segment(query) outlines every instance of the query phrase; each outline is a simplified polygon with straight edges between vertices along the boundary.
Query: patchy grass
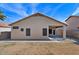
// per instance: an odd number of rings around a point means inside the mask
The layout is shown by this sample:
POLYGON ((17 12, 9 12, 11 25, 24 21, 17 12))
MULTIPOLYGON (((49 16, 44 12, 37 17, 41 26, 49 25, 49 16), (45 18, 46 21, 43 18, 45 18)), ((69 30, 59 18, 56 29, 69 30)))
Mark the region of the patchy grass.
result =
POLYGON ((78 55, 79 53, 79 45, 72 43, 74 42, 69 41, 65 41, 63 42, 0 42, 0 54, 3 55, 65 55, 63 54, 68 55, 74 54, 73 55, 75 54, 78 55))

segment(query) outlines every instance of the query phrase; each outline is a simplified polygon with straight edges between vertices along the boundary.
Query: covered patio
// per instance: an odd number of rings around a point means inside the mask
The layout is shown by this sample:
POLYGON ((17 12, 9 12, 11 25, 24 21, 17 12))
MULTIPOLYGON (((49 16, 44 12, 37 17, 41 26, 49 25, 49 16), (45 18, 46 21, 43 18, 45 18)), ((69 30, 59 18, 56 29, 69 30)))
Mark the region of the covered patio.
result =
POLYGON ((48 35, 48 38, 51 40, 62 40, 66 39, 66 25, 61 26, 59 25, 53 25, 52 27, 52 25, 48 27, 48 33, 47 31, 48 35))

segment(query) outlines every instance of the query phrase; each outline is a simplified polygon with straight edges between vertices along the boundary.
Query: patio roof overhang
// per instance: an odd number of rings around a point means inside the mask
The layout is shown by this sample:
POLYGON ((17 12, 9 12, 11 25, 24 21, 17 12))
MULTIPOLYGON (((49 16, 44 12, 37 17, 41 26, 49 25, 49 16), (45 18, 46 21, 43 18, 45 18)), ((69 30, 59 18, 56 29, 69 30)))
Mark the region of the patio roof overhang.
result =
POLYGON ((59 28, 64 26, 50 26, 48 27, 52 29, 53 28, 59 28))

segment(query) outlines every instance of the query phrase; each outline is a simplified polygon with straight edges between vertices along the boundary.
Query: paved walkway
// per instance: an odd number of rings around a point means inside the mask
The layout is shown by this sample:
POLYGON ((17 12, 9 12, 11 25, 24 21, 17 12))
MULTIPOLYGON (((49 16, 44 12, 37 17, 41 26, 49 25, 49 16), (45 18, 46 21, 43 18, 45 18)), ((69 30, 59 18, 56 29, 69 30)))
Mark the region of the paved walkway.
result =
POLYGON ((0 41, 52 41, 49 39, 0 39, 0 41))
POLYGON ((46 39, 19 39, 15 40, 9 39, 5 39, 7 40, 0 40, 0 42, 63 42, 63 40, 61 41, 54 40, 46 39))

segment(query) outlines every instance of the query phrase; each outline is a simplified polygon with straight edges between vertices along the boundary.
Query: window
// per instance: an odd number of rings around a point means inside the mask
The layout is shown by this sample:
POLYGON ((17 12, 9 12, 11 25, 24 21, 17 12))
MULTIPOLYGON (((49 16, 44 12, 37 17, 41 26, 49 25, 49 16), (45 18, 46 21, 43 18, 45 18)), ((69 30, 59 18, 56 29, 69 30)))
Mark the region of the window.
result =
POLYGON ((30 28, 27 28, 26 31, 26 36, 30 36, 30 28))
POLYGON ((21 27, 21 31, 24 31, 23 27, 22 29, 21 27))
POLYGON ((47 28, 43 28, 43 36, 47 36, 47 28))
POLYGON ((13 29, 19 29, 19 27, 17 26, 13 26, 13 29))

